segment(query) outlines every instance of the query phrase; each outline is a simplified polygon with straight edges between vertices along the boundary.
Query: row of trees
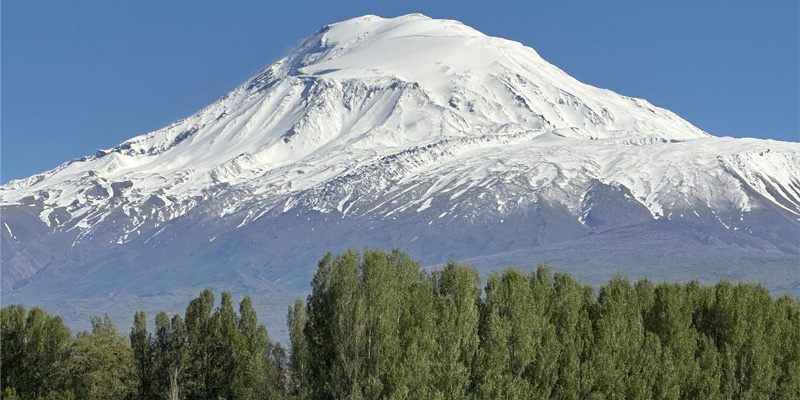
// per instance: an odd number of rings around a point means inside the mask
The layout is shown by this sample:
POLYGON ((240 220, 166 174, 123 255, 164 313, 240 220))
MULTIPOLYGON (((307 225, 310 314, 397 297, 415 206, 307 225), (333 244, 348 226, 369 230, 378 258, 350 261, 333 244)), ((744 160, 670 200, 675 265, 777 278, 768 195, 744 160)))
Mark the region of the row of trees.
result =
POLYGON ((118 334, 115 326, 108 317, 92 317, 92 333, 82 332, 75 339, 59 317, 48 316, 42 309, 34 308, 28 311, 22 306, 14 305, 1 309, 0 314, 0 349, 2 353, 0 368, 0 381, 3 390, 0 396, 5 399, 128 399, 138 379, 133 362, 133 352, 126 339, 118 334))
POLYGON ((177 315, 170 319, 163 311, 155 317, 155 335, 148 334, 145 313, 136 313, 130 339, 135 357, 139 380, 136 390, 136 399, 269 399, 284 397, 285 353, 280 345, 271 345, 265 326, 258 324, 257 316, 250 299, 246 296, 239 305, 239 314, 236 313, 229 293, 223 293, 219 307, 214 311, 214 296, 210 290, 206 290, 189 304, 184 319, 177 315))
POLYGON ((148 333, 145 312, 136 312, 130 336, 122 336, 108 317, 92 317, 92 333, 82 332, 74 339, 59 317, 49 316, 38 307, 27 311, 19 305, 2 308, 0 336, 2 351, 1 377, 3 390, 0 397, 7 399, 199 399, 270 399, 285 398, 286 354, 280 345, 272 345, 264 326, 258 324, 256 314, 248 297, 239 304, 239 314, 235 312, 229 293, 223 293, 219 306, 214 310, 214 296, 210 290, 205 290, 189 304, 184 318, 178 315, 169 318, 163 311, 155 317, 155 333, 148 333))
POLYGON ((568 274, 554 273, 543 267, 528 275, 512 268, 489 278, 483 291, 476 270, 453 262, 435 272, 424 271, 406 253, 375 251, 359 254, 352 251, 336 256, 328 254, 320 261, 306 305, 299 300, 289 308, 287 320, 291 349, 288 355, 280 345, 271 343, 263 325, 259 325, 249 297, 243 300, 236 311, 229 293, 223 293, 216 308, 213 294, 208 289, 190 303, 184 316, 156 315, 154 332, 148 332, 145 313, 136 313, 130 335, 122 338, 108 319, 93 318, 93 330, 74 339, 58 317, 50 317, 40 310, 13 306, 2 309, 2 385, 4 398, 181 399, 376 399, 380 398, 479 399, 741 399, 800 399, 800 301, 785 296, 774 300, 761 285, 720 283, 715 286, 639 281, 634 284, 618 276, 596 291, 577 282, 568 274))
POLYGON ((434 273, 423 272, 413 260, 401 252, 368 251, 362 257, 354 252, 325 257, 319 265, 306 306, 298 302, 289 312, 292 353, 290 365, 291 395, 321 399, 401 398, 552 399, 800 399, 800 303, 786 295, 776 300, 760 285, 720 283, 715 286, 669 283, 654 285, 645 279, 633 284, 618 275, 598 291, 578 283, 568 274, 552 274, 543 266, 531 275, 512 269, 489 278, 482 296, 477 272, 472 268, 452 263, 434 273))

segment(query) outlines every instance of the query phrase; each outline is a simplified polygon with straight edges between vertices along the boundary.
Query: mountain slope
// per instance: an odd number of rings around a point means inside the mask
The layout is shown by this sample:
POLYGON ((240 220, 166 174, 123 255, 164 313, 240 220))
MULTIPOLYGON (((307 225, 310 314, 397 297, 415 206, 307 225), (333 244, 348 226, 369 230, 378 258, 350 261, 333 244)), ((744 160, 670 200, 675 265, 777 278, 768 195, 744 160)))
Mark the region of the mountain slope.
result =
MULTIPOLYGON (((288 55, 198 113, 169 126, 23 180, 12 181, 0 188, 2 213, 2 283, 4 301, 40 302, 59 307, 65 300, 85 299, 88 310, 123 298, 132 308, 142 296, 174 296, 176 302, 203 286, 270 295, 272 299, 304 292, 320 253, 364 246, 401 247, 430 265, 452 257, 478 257, 546 245, 580 243, 589 235, 603 235, 623 226, 646 233, 666 227, 679 236, 700 237, 701 249, 727 248, 730 254, 753 254, 755 259, 776 259, 791 271, 800 251, 800 144, 765 140, 721 138, 708 135, 676 115, 646 102, 580 83, 517 42, 490 37, 460 23, 413 14, 390 19, 366 16, 326 26, 288 55)), ((650 235, 630 235, 630 258, 655 253, 650 235)), ((800 288, 797 279, 787 290, 800 288)))

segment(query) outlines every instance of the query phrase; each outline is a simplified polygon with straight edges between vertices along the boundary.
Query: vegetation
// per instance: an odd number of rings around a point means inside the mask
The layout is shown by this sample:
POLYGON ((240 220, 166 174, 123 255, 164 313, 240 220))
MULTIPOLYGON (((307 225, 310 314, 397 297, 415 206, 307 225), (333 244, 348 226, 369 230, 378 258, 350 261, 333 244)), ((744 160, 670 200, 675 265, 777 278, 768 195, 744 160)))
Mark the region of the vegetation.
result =
POLYGON ((209 289, 190 302, 184 316, 155 315, 154 332, 149 332, 145 313, 136 313, 130 335, 121 336, 109 318, 92 318, 92 332, 72 336, 59 317, 48 316, 42 309, 11 306, 2 309, 0 335, 2 350, 2 399, 375 399, 382 398, 433 399, 800 399, 800 302, 787 296, 774 299, 761 285, 721 282, 714 286, 640 281, 633 284, 619 275, 598 290, 578 283, 569 274, 553 273, 543 266, 530 275, 514 269, 490 276, 483 291, 476 270, 453 262, 438 271, 427 272, 403 252, 372 251, 325 256, 319 264, 306 305, 299 300, 289 307, 287 321, 290 343, 289 352, 271 342, 263 325, 259 325, 249 297, 243 299, 236 310, 229 293, 222 293, 218 306, 209 289))

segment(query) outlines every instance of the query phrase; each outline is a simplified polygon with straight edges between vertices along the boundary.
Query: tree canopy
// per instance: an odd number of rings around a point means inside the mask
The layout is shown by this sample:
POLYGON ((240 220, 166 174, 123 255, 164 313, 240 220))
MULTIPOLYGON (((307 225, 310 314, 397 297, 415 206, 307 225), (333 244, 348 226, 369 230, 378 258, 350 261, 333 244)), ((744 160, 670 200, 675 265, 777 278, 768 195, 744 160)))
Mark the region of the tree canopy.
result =
POLYGON ((786 296, 774 298, 760 284, 720 282, 713 286, 691 283, 636 281, 617 276, 599 288, 581 284, 568 274, 552 272, 543 265, 529 274, 513 268, 489 276, 482 290, 478 271, 453 261, 438 269, 427 271, 401 251, 372 250, 325 255, 320 261, 307 299, 290 305, 287 312, 288 351, 270 339, 247 296, 235 306, 231 293, 222 292, 218 303, 209 289, 190 302, 183 316, 158 313, 150 326, 144 311, 135 313, 129 336, 122 336, 108 317, 92 317, 92 330, 73 337, 60 318, 35 308, 12 305, 0 310, 1 383, 3 399, 349 399, 725 399, 800 398, 800 300, 786 296))

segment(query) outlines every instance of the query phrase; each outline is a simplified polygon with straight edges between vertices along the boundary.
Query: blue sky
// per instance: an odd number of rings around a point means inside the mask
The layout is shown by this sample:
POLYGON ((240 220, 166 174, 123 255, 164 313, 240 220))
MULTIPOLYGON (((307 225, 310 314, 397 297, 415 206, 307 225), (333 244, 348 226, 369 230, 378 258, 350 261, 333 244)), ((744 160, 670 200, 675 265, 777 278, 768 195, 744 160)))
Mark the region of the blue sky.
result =
POLYGON ((369 1, 138 1, 134 2, 9 0, 1 3, 1 115, 2 151, 0 169, 2 182, 44 171, 70 159, 113 146, 129 138, 163 126, 199 110, 285 54, 325 24, 365 14, 394 16, 418 11, 432 17, 456 19, 490 35, 514 39, 536 49, 545 58, 581 81, 631 96, 642 97, 671 110, 713 135, 744 136, 800 141, 800 2, 795 0, 757 1, 595 1, 521 2, 369 1))

